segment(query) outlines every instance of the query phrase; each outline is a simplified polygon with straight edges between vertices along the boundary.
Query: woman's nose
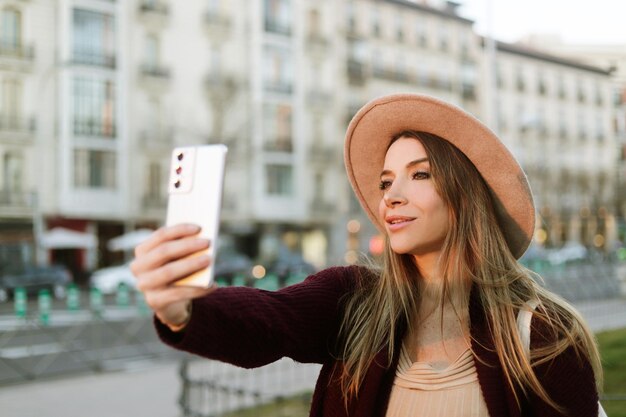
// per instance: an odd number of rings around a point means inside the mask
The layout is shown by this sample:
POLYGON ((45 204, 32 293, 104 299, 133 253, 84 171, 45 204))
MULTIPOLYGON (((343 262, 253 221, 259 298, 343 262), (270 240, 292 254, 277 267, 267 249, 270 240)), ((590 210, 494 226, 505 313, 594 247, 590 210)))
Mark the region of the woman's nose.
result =
POLYGON ((400 193, 399 193, 397 189, 391 188, 383 197, 385 203, 387 207, 394 207, 394 206, 406 204, 406 198, 400 193))

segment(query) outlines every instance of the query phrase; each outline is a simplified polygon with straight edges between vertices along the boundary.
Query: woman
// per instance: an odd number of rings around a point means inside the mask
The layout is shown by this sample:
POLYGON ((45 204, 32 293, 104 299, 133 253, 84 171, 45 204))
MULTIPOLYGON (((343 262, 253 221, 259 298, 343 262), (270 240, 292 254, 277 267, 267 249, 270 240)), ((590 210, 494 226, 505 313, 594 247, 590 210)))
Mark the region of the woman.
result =
POLYGON ((531 242, 534 228, 534 205, 525 174, 497 137, 476 119, 457 107, 427 96, 404 94, 382 97, 367 104, 355 115, 346 134, 345 161, 350 182, 367 215, 387 238, 382 270, 362 267, 338 267, 326 269, 299 284, 272 293, 248 288, 201 289, 173 287, 171 283, 211 263, 209 259, 180 259, 209 245, 193 236, 199 231, 188 225, 161 229, 136 250, 137 257, 132 266, 140 288, 156 314, 155 325, 162 340, 173 347, 245 367, 261 366, 286 356, 302 362, 314 362, 323 364, 313 397, 310 416, 567 416, 597 417, 601 370, 598 352, 591 334, 573 307, 535 283, 532 273, 516 262, 531 242), (529 301, 538 304, 532 315, 529 355, 526 351, 515 320, 529 301))

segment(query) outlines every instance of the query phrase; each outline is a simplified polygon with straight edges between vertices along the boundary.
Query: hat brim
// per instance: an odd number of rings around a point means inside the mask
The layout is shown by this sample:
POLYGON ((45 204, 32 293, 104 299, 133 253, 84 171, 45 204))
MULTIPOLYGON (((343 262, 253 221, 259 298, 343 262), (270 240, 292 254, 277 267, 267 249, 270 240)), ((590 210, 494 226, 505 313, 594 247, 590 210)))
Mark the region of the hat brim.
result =
POLYGON ((424 131, 446 139, 467 156, 480 173, 490 189, 499 223, 512 254, 519 259, 527 249, 533 237, 535 222, 535 213, 533 199, 527 178, 518 162, 493 132, 473 116, 456 106, 426 95, 412 94, 395 94, 376 99, 368 103, 357 112, 348 126, 345 142, 344 157, 348 177, 356 195, 369 218, 380 231, 385 233, 385 228, 378 215, 378 208, 381 198, 379 183, 386 152, 393 137, 404 130, 424 131))

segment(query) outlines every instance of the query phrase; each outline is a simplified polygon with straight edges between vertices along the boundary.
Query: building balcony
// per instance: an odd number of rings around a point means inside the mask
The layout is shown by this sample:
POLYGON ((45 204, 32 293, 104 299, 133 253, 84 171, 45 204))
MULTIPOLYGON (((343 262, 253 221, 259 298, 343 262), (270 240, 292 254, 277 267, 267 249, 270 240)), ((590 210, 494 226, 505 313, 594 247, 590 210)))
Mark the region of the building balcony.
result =
POLYGON ((403 83, 409 83, 409 77, 407 73, 403 71, 391 70, 378 67, 374 67, 373 71, 372 73, 373 77, 390 81, 398 82, 403 83))
POLYGON ((115 55, 109 54, 101 54, 85 52, 74 52, 72 58, 72 63, 76 65, 83 65, 101 67, 115 69, 116 65, 116 59, 115 55))
POLYGON ((0 189, 0 214, 12 217, 28 217, 32 216, 33 206, 35 199, 35 192, 27 192, 12 190, 0 189))
POLYGON ((264 151, 271 152, 289 153, 293 152, 293 142, 291 137, 283 137, 281 138, 277 138, 273 140, 267 139, 263 146, 264 151))
POLYGON ((287 36, 291 36, 291 26, 289 22, 281 22, 275 19, 267 18, 265 20, 265 31, 271 33, 287 36))
POLYGON ((337 212, 337 208, 335 204, 327 201, 321 198, 314 198, 310 204, 310 210, 312 217, 320 219, 331 220, 331 217, 337 212))
POLYGON ((157 30, 162 27, 168 22, 170 13, 169 5, 161 1, 151 1, 143 0, 139 2, 138 14, 140 19, 146 24, 157 30))
POLYGON ((35 53, 33 45, 16 44, 2 41, 0 41, 0 69, 22 72, 30 72, 34 63, 35 53))
POLYGON ((292 83, 285 81, 264 81, 264 90, 268 92, 276 93, 281 94, 292 94, 293 88, 292 83))
POLYGON ((476 95, 476 89, 474 85, 468 84, 463 84, 461 88, 462 92, 462 98, 465 100, 476 100, 477 96, 476 95))
POLYGON ((334 148, 326 145, 321 145, 317 140, 309 147, 307 155, 309 162, 316 164, 329 165, 333 165, 337 159, 341 152, 334 148))
POLYGON ((307 104, 311 107, 316 108, 320 108, 325 109, 332 105, 333 99, 333 95, 325 91, 317 89, 312 89, 307 95, 306 100, 307 104))
POLYGON ((170 71, 168 68, 155 64, 145 64, 140 67, 139 73, 140 85, 154 93, 161 93, 169 86, 170 78, 170 71))
POLYGON ((226 37, 227 38, 230 32, 232 24, 231 18, 223 13, 219 12, 210 11, 205 13, 204 18, 204 26, 208 36, 213 40, 217 42, 223 41, 226 37))
POLYGON ((349 84, 355 86, 362 86, 366 83, 367 79, 367 75, 366 68, 365 64, 356 60, 349 59, 347 63, 347 73, 349 84))
POLYGON ((95 119, 81 119, 75 118, 73 124, 73 132, 75 137, 87 137, 106 138, 108 139, 115 138, 117 134, 116 130, 116 126, 114 123, 95 119))
POLYGON ((167 206, 167 198, 161 195, 146 194, 142 197, 141 204, 144 209, 161 210, 165 210, 167 206))
POLYGON ((329 39, 321 34, 316 32, 310 32, 306 39, 307 52, 312 56, 317 59, 321 59, 327 56, 331 44, 329 39))
POLYGON ((174 145, 174 134, 172 129, 152 129, 141 132, 139 136, 139 146, 148 152, 153 151, 158 152, 171 150, 174 145))
POLYGON ((149 13, 154 14, 165 15, 165 16, 169 15, 169 6, 163 2, 157 1, 152 1, 142 0, 139 5, 139 9, 140 13, 149 13))
POLYGON ((221 73, 210 73, 205 79, 205 89, 210 98, 220 101, 228 101, 235 95, 240 86, 240 82, 235 77, 221 73))
POLYGON ((28 144, 34 139, 36 128, 36 121, 34 117, 28 118, 0 115, 0 140, 4 142, 8 142, 20 144, 28 144))
POLYGON ((12 116, 0 115, 0 132, 21 133, 34 133, 36 129, 36 121, 34 117, 29 118, 17 117, 12 116))

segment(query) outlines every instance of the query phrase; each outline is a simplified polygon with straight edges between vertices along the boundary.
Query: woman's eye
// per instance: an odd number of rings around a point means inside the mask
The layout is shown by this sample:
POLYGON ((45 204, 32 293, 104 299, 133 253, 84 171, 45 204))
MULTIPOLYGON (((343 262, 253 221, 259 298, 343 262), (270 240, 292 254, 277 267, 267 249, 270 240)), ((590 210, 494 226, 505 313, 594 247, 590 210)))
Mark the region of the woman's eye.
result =
POLYGON ((385 190, 389 188, 391 184, 391 182, 392 181, 384 180, 380 182, 379 187, 380 190, 385 190))
POLYGON ((422 171, 418 171, 414 173, 412 177, 414 179, 429 179, 430 177, 430 173, 422 171))

